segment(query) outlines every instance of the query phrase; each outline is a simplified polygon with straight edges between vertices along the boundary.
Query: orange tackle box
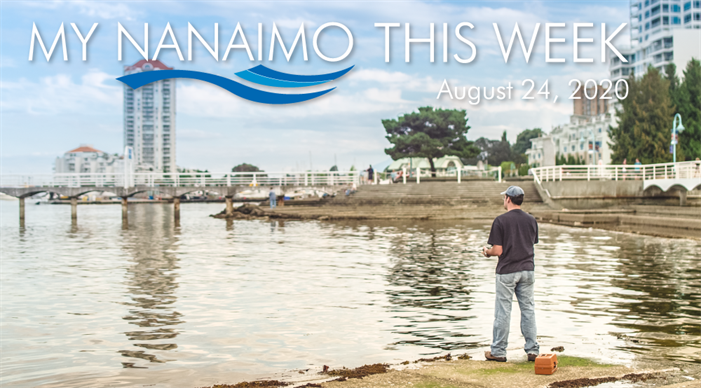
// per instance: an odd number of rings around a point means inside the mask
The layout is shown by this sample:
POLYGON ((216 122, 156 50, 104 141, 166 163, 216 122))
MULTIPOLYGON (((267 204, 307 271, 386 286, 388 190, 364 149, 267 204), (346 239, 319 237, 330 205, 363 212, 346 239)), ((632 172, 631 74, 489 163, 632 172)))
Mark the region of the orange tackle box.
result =
POLYGON ((536 357, 535 363, 535 374, 540 375, 550 375, 556 372, 558 366, 557 355, 555 354, 541 354, 536 357))

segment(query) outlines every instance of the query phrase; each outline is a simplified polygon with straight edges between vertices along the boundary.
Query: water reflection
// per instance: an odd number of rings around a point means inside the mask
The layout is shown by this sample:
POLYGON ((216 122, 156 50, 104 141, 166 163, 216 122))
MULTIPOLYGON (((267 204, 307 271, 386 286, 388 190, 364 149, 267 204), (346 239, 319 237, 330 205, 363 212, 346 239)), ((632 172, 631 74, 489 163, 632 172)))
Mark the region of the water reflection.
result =
POLYGON ((392 238, 390 252, 394 258, 387 274, 387 280, 393 287, 387 289, 389 302, 395 305, 393 311, 399 313, 407 322, 396 329, 397 334, 412 336, 400 341, 396 344, 409 344, 427 346, 448 350, 478 346, 480 341, 472 339, 465 329, 466 321, 475 316, 470 313, 473 303, 471 295, 472 279, 469 268, 464 262, 470 258, 465 257, 456 243, 456 230, 449 229, 441 229, 427 228, 411 228, 392 238), (439 324, 441 329, 435 330, 439 324))
MULTIPOLYGON (((683 244, 664 244, 639 239, 632 241, 625 241, 625 246, 631 247, 620 252, 620 274, 614 277, 612 284, 628 292, 612 294, 615 308, 623 313, 615 321, 616 325, 637 333, 635 339, 629 339, 624 348, 634 352, 658 352, 663 348, 666 358, 689 360, 688 349, 680 349, 694 342, 698 348, 701 332, 701 300, 699 293, 701 289, 701 260, 683 244), (640 346, 641 341, 651 346, 640 346)), ((697 349, 695 359, 701 361, 701 353, 697 349)))
MULTIPOLYGON (((183 323, 182 315, 173 307, 177 300, 176 293, 178 286, 178 259, 175 254, 177 247, 179 229, 175 227, 167 207, 144 206, 131 217, 132 230, 124 234, 124 248, 132 256, 131 264, 126 269, 128 294, 131 301, 124 303, 130 307, 128 315, 121 318, 140 329, 124 333, 130 341, 135 341, 134 346, 148 350, 119 350, 124 357, 140 359, 153 363, 162 363, 168 361, 167 357, 174 357, 166 352, 178 348, 174 340, 179 333, 174 326, 183 323), (160 351, 157 355, 153 350, 160 351)), ((133 362, 122 362, 124 367, 139 367, 133 362)))
MULTIPOLYGON (((84 206, 78 228, 71 231, 67 206, 33 207, 29 225, 18 232, 17 208, 3 208, 0 238, 4 252, 0 276, 3 365, 0 381, 1 386, 110 386, 127 381, 144 385, 210 386, 219 381, 253 380, 287 370, 334 365, 355 366, 379 362, 396 362, 463 350, 476 355, 491 342, 494 303, 495 259, 481 257, 478 247, 486 243, 490 222, 362 221, 332 222, 298 221, 223 221, 208 216, 221 211, 222 204, 189 204, 182 209, 182 228, 175 225, 171 205, 130 205, 128 229, 123 231, 118 206, 84 206)), ((613 232, 541 225, 541 243, 536 246, 536 311, 542 349, 565 345, 566 354, 621 362, 652 361, 665 366, 681 361, 701 362, 701 245, 698 241, 662 239, 613 232)), ((517 305, 513 309, 510 347, 520 348, 517 305)))

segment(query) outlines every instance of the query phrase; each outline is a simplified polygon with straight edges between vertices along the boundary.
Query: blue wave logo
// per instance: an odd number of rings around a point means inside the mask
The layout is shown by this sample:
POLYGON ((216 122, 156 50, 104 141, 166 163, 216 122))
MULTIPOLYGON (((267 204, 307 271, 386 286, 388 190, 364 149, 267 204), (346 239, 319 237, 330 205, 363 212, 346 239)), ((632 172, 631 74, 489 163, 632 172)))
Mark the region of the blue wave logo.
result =
MULTIPOLYGON (((216 85, 240 97, 254 102, 277 105, 304 102, 324 95, 332 91, 335 87, 317 92, 296 94, 273 93, 253 88, 227 78, 208 73, 185 70, 159 70, 132 74, 117 78, 117 80, 135 89, 160 80, 177 78, 196 79, 216 85)), ((296 88, 320 85, 338 79, 350 71, 354 66, 332 73, 316 75, 299 75, 280 72, 273 70, 262 65, 259 65, 250 69, 236 73, 237 76, 247 81, 261 85, 284 88, 296 88)))

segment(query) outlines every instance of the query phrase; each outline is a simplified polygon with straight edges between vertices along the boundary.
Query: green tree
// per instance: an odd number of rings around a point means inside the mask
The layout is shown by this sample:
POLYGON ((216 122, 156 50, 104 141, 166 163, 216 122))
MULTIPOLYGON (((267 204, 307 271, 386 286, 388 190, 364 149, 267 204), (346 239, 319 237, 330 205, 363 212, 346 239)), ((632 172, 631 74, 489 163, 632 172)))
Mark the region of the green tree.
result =
POLYGON ((462 158, 470 158, 480 152, 474 144, 466 139, 466 134, 470 128, 467 123, 466 111, 453 109, 436 109, 427 106, 418 108, 418 112, 407 113, 395 119, 384 119, 382 123, 387 133, 386 138, 393 146, 384 150, 394 161, 406 157, 423 157, 428 159, 431 168, 432 176, 435 176, 435 170, 434 159, 449 155, 453 155, 462 158))
POLYGON ((651 65, 642 78, 636 79, 633 74, 627 79, 628 87, 628 97, 621 101, 621 109, 617 108, 616 112, 618 124, 616 128, 609 126, 611 142, 613 164, 620 164, 626 158, 630 161, 639 158, 643 164, 667 162, 671 161, 672 157, 669 151, 671 119, 675 113, 669 97, 669 82, 661 76, 659 71, 651 65))
MULTIPOLYGON (((692 160, 701 156, 701 62, 693 58, 688 64, 684 72, 684 78, 674 94, 677 105, 676 113, 680 113, 685 130, 679 134, 679 142, 677 150, 677 160, 692 160)), ((669 133, 671 128, 672 120, 669 120, 669 133)))
POLYGON ((531 144, 530 140, 539 136, 543 135, 543 131, 539 128, 532 129, 526 129, 521 132, 517 135, 517 139, 512 147, 512 151, 514 155, 514 158, 517 163, 527 163, 527 157, 525 154, 526 151, 531 148, 531 144))
POLYGON ((511 175, 515 175, 518 171, 514 162, 510 161, 504 161, 500 163, 500 168, 501 166, 503 176, 511 175))
POLYGON ((669 92, 671 103, 677 110, 679 107, 678 95, 680 82, 676 74, 676 66, 673 62, 665 66, 665 77, 669 83, 669 92))
MULTIPOLYGON (((232 168, 232 172, 262 172, 264 171, 260 169, 256 166, 251 164, 246 163, 242 163, 232 168)), ((253 177, 253 174, 244 174, 240 175, 236 176, 243 177, 253 177)), ((268 175, 266 174, 257 174, 256 173, 257 177, 265 177, 268 175)))
POLYGON ((232 168, 231 172, 260 172, 263 170, 260 170, 257 166, 250 164, 246 163, 242 163, 232 168))

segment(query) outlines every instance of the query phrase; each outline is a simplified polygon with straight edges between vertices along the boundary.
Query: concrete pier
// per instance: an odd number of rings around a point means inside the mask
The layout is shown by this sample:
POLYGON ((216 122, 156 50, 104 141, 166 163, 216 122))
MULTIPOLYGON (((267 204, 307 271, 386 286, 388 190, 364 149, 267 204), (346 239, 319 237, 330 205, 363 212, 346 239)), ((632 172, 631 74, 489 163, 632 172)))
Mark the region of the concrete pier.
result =
POLYGON ((226 196, 225 199, 226 206, 225 213, 227 217, 233 216, 234 211, 233 204, 233 197, 226 196))
POLYGON ((71 217, 72 221, 76 221, 77 219, 77 202, 78 198, 76 197, 72 197, 71 199, 70 197, 71 211, 71 217))
POLYGON ((25 199, 24 197, 20 197, 19 200, 19 211, 20 225, 23 226, 24 226, 25 218, 25 199))
POLYGON ((179 222, 180 218, 180 197, 175 197, 173 198, 174 210, 174 220, 177 222, 179 222))
POLYGON ((680 206, 686 206, 687 202, 687 191, 688 190, 683 189, 679 190, 679 194, 680 206))
POLYGON ((122 198, 121 206, 122 212, 122 220, 123 222, 127 222, 128 220, 128 205, 127 198, 122 198))

